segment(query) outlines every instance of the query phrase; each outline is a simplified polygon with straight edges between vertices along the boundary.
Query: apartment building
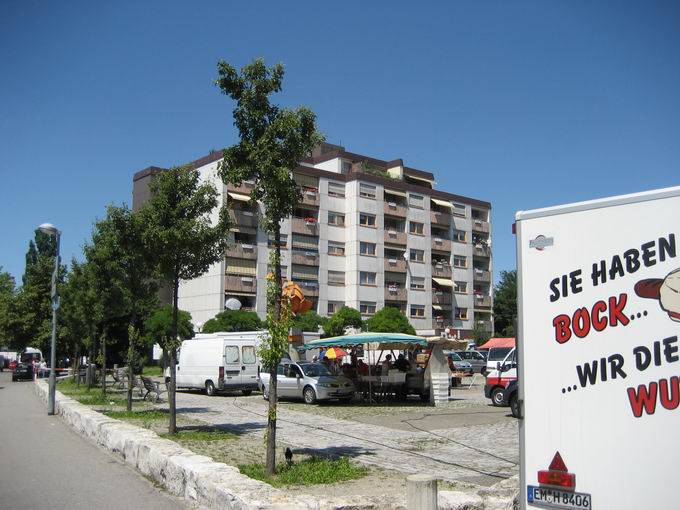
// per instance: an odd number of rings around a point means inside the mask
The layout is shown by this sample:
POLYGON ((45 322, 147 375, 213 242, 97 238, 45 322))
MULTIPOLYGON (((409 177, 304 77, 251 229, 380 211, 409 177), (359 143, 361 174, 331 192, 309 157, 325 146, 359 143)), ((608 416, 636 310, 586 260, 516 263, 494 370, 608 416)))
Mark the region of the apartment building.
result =
MULTIPOLYGON (((451 327, 463 338, 470 338, 475 325, 492 333, 492 268, 490 203, 437 190, 433 174, 404 166, 402 160, 385 161, 348 152, 341 146, 322 144, 292 172, 302 191, 302 199, 292 215, 282 225, 282 271, 285 279, 296 281, 321 316, 331 315, 344 305, 358 309, 366 319, 385 306, 398 307, 409 319, 419 334, 432 335, 451 327)), ((243 182, 239 187, 222 185, 216 173, 222 153, 213 153, 193 163, 203 178, 214 182, 222 192, 222 203, 226 203, 232 223, 231 233, 232 243, 223 261, 213 266, 207 275, 181 284, 179 298, 180 307, 190 312, 195 322, 204 322, 223 310, 228 299, 238 300, 243 309, 252 310, 264 318, 266 310, 266 275, 268 271, 268 253, 273 241, 259 228, 258 218, 263 212, 261 204, 252 204, 249 197, 255 183, 243 182)), ((148 199, 148 181, 162 169, 151 167, 134 176, 133 208, 148 199)))

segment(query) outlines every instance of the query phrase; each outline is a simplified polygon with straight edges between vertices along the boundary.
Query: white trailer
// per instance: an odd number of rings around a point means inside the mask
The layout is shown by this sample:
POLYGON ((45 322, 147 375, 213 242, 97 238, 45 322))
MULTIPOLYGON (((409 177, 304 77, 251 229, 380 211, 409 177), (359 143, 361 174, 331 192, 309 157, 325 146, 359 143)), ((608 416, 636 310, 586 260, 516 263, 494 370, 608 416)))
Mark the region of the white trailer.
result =
POLYGON ((520 496, 522 509, 541 508, 616 510, 648 508, 661 509, 680 508, 676 461, 680 446, 680 362, 678 338, 680 323, 680 187, 517 213, 516 218, 518 270, 518 341, 521 414, 520 427, 520 496))

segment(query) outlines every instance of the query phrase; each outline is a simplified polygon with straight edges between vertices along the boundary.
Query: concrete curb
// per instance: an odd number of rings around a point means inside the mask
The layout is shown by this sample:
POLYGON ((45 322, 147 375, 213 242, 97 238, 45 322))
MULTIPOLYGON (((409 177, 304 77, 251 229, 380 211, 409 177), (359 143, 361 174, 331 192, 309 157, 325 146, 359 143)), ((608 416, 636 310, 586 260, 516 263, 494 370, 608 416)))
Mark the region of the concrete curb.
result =
MULTIPOLYGON (((406 496, 357 496, 340 499, 331 499, 295 494, 291 491, 280 490, 241 474, 237 468, 223 463, 214 462, 211 458, 195 454, 172 441, 159 437, 157 433, 105 416, 56 391, 55 413, 72 429, 92 442, 104 448, 162 486, 171 493, 208 508, 236 510, 261 510, 275 508, 297 510, 405 510, 406 496)), ((499 484, 499 490, 485 489, 478 494, 461 492, 439 491, 438 507, 442 510, 509 510, 515 508, 517 480, 499 484)), ((35 393, 46 404, 48 396, 48 384, 42 380, 36 380, 35 393)))

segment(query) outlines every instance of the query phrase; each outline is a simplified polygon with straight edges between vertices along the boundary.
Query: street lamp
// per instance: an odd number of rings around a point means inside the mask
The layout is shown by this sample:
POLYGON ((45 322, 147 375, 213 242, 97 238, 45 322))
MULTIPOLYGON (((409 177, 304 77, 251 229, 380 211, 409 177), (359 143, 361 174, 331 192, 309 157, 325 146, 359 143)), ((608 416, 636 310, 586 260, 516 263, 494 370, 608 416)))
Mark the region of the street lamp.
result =
POLYGON ((50 361, 51 366, 49 380, 48 415, 55 415, 56 373, 56 335, 57 313, 59 306, 59 296, 57 290, 57 286, 60 256, 60 240, 61 232, 53 225, 49 223, 43 223, 37 228, 46 235, 55 236, 56 240, 56 244, 55 265, 51 285, 51 296, 53 313, 52 318, 51 360, 50 361))

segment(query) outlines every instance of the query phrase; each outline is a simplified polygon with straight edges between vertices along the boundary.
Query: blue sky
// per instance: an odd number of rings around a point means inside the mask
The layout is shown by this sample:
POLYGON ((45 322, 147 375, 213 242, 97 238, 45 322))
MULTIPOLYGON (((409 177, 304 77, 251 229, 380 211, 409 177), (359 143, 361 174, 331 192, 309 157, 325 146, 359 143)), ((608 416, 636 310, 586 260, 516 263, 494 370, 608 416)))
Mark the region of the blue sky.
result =
POLYGON ((189 161, 235 142, 231 102, 213 85, 218 58, 240 67, 257 56, 287 65, 283 92, 275 99, 285 105, 307 105, 317 113, 319 126, 330 142, 343 144, 348 150, 388 160, 402 158, 408 166, 434 172, 440 189, 492 202, 495 271, 515 268, 514 237, 510 233, 515 211, 676 185, 680 185, 680 2, 622 1, 356 2, 40 2, 19 0, 0 2, 0 173, 1 177, 0 228, 3 238, 0 265, 20 279, 27 246, 36 225, 48 220, 63 230, 62 252, 65 259, 79 255, 95 220, 109 203, 131 203, 132 174, 149 165, 169 166, 189 161))

